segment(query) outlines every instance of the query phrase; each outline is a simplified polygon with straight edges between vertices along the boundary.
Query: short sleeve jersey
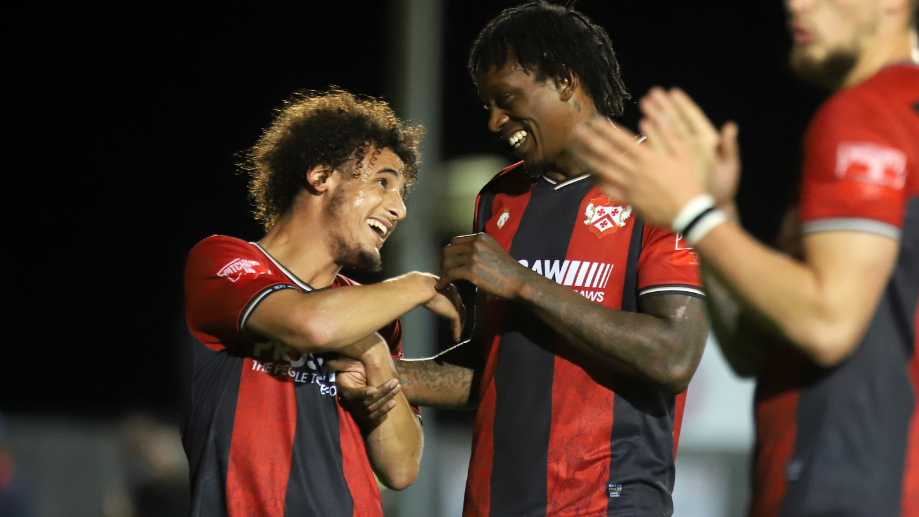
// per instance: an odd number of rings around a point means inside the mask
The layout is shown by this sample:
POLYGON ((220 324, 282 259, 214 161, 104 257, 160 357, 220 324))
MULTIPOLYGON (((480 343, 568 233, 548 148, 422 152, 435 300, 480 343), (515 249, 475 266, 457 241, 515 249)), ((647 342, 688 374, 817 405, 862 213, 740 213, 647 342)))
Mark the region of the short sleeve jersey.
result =
MULTIPOLYGON (((279 342, 262 340, 246 332, 246 323, 257 306, 270 294, 289 289, 305 293, 320 291, 299 280, 258 245, 230 237, 212 236, 197 244, 188 257, 185 274, 186 318, 193 338, 193 372, 182 406, 182 442, 189 460, 193 516, 282 516, 301 515, 344 516, 382 516, 381 499, 359 429, 351 415, 340 406, 336 395, 335 374, 319 355, 299 353, 279 342)), ((398 320, 380 332, 389 344, 394 358, 401 358, 401 332, 398 320)), ((338 275, 331 288, 356 284, 338 275)))
POLYGON ((804 144, 804 166, 799 215, 804 235, 835 230, 872 233, 899 240, 900 253, 890 279, 865 334, 851 357, 833 369, 818 368, 789 346, 777 345, 767 352, 766 363, 757 387, 756 414, 757 439, 752 516, 763 517, 786 515, 862 515, 919 517, 919 365, 916 334, 919 294, 919 67, 911 63, 887 67, 860 85, 837 93, 822 106, 809 127, 804 144))
MULTIPOLYGON (((618 375, 582 353, 531 312, 515 304, 487 296, 484 321, 476 321, 476 331, 484 334, 485 367, 479 394, 480 403, 474 426, 473 448, 465 495, 464 516, 671 515, 675 457, 685 394, 675 395, 662 387, 624 375, 618 375)), ((603 196, 585 175, 559 183, 547 177, 530 178, 521 163, 504 170, 483 189, 477 199, 475 230, 489 233, 520 264, 610 309, 637 312, 639 297, 670 294, 702 296, 696 256, 679 236, 645 224, 628 206, 603 196)))

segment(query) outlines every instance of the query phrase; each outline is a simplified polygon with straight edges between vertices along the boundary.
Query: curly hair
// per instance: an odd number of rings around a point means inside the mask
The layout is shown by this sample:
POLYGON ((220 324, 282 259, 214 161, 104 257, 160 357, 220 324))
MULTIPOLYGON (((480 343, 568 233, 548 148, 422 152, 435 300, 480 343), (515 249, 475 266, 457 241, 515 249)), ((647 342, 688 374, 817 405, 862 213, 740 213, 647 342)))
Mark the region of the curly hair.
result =
POLYGON ((276 113, 275 119, 252 148, 248 150, 241 166, 250 175, 249 194, 254 206, 254 217, 268 231, 290 208, 296 196, 306 185, 306 173, 317 166, 326 166, 333 170, 350 171, 355 177, 360 174, 360 163, 371 146, 392 150, 404 163, 403 173, 407 188, 416 180, 420 161, 419 143, 423 132, 422 126, 409 126, 398 118, 386 102, 367 96, 358 96, 332 86, 327 92, 308 91, 295 93, 276 113))
POLYGON ((501 68, 506 63, 509 48, 513 48, 519 63, 524 69, 535 72, 537 80, 542 81, 550 77, 565 77, 571 72, 581 80, 586 92, 603 116, 614 117, 622 114, 625 102, 631 98, 620 76, 620 68, 610 38, 603 28, 593 23, 583 14, 573 8, 574 0, 570 0, 563 6, 551 4, 544 0, 533 0, 524 4, 504 10, 484 27, 473 43, 467 67, 474 80, 479 72, 494 66, 501 68))

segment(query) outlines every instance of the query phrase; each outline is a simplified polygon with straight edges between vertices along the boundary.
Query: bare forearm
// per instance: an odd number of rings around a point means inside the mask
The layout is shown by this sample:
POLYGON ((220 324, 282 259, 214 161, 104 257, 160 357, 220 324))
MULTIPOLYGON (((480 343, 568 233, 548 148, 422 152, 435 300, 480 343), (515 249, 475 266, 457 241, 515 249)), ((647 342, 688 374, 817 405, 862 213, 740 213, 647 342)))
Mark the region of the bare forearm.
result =
POLYGON ((263 301, 249 321, 246 329, 260 335, 276 339, 302 352, 317 353, 336 351, 360 340, 390 323, 402 314, 427 301, 434 293, 432 280, 427 286, 422 278, 412 274, 377 284, 365 286, 352 286, 330 289, 305 295, 294 291, 284 291, 271 295, 263 301))
POLYGON ((673 295, 653 297, 647 303, 657 306, 652 314, 613 310, 587 300, 573 290, 546 280, 528 283, 522 294, 523 302, 555 330, 575 346, 615 368, 640 376, 678 392, 684 390, 697 367, 708 331, 700 301, 680 295, 682 305, 688 304, 694 306, 693 310, 666 308, 673 295))
MULTIPOLYGON (((371 465, 382 483, 391 489, 400 490, 409 486, 416 478, 420 464, 423 446, 423 436, 420 424, 402 392, 395 395, 396 406, 381 418, 365 424, 365 443, 371 465)), ((397 376, 391 359, 386 352, 384 356, 379 356, 374 360, 364 363, 368 383, 373 386, 380 386, 397 376)))
POLYGON ((706 303, 707 311, 716 340, 726 359, 736 374, 742 377, 755 376, 759 371, 763 352, 760 337, 752 335, 753 331, 748 323, 742 321, 742 307, 712 269, 704 263, 701 269, 706 295, 706 303))
POLYGON ((449 409, 472 409, 478 406, 474 391, 477 384, 476 369, 471 363, 471 358, 466 357, 469 351, 461 349, 470 347, 467 342, 432 358, 415 360, 400 360, 395 362, 403 392, 412 405, 449 409))

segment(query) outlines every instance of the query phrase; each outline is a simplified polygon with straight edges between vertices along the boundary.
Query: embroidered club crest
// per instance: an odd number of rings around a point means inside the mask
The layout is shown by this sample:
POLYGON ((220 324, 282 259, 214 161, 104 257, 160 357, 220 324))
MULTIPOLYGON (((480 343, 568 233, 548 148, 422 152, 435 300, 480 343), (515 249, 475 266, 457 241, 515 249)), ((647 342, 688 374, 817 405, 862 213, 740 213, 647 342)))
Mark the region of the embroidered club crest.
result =
POLYGON ((631 216, 632 207, 628 206, 624 208, 620 206, 614 206, 605 195, 590 200, 585 212, 586 219, 583 223, 588 226, 589 230, 600 238, 615 232, 619 228, 625 226, 627 219, 631 216))
POLYGON ((499 218, 496 224, 499 229, 503 227, 509 218, 509 210, 505 209, 504 211, 499 218))

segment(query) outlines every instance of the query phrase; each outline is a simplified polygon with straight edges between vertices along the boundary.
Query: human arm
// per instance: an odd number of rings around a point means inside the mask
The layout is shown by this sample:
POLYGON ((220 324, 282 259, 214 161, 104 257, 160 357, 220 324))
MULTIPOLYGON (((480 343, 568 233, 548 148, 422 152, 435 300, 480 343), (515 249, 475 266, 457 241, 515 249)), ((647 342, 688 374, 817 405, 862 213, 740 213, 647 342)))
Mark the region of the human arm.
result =
MULTIPOLYGON (((390 489, 399 490, 407 488, 416 479, 421 460, 423 445, 423 435, 420 422, 412 410, 404 394, 394 388, 398 386, 397 376, 387 342, 375 333, 365 339, 372 344, 355 344, 356 349, 367 350, 360 357, 364 378, 367 385, 381 387, 385 386, 395 393, 392 399, 387 405, 392 405, 377 417, 357 419, 362 428, 366 448, 371 465, 379 480, 390 489)), ((337 379, 340 386, 342 382, 361 383, 357 376, 350 376, 349 380, 337 379)))
POLYGON ((420 305, 449 320, 454 336, 458 340, 461 331, 464 310, 454 287, 446 286, 440 290, 435 288, 437 276, 414 272, 381 283, 363 286, 349 286, 306 293, 293 290, 280 291, 264 299, 253 312, 246 325, 247 331, 266 338, 275 339, 302 353, 320 353, 337 351, 361 340, 415 307, 420 305))
POLYGON ((612 367, 660 384, 675 392, 684 391, 700 360, 707 333, 707 328, 701 301, 690 296, 667 294, 640 298, 639 313, 614 310, 591 301, 569 288, 558 284, 519 264, 491 237, 485 233, 455 238, 444 252, 441 283, 463 278, 477 285, 480 291, 525 305, 580 350, 612 367))
MULTIPOLYGON (((737 223, 729 220, 716 226, 694 246, 704 262, 709 264, 736 298, 821 366, 834 366, 851 354, 864 332, 893 269, 898 251, 898 241, 887 236, 857 231, 830 231, 808 234, 803 239, 804 255, 801 261, 762 245, 743 231, 737 223)), ((693 141, 676 134, 667 120, 647 118, 642 122, 642 130, 651 133, 660 144, 657 149, 634 148, 625 130, 613 131, 601 125, 582 130, 580 152, 608 188, 632 205, 640 213, 655 223, 667 225, 687 202, 705 191, 694 168, 693 153, 700 152, 693 141)))

